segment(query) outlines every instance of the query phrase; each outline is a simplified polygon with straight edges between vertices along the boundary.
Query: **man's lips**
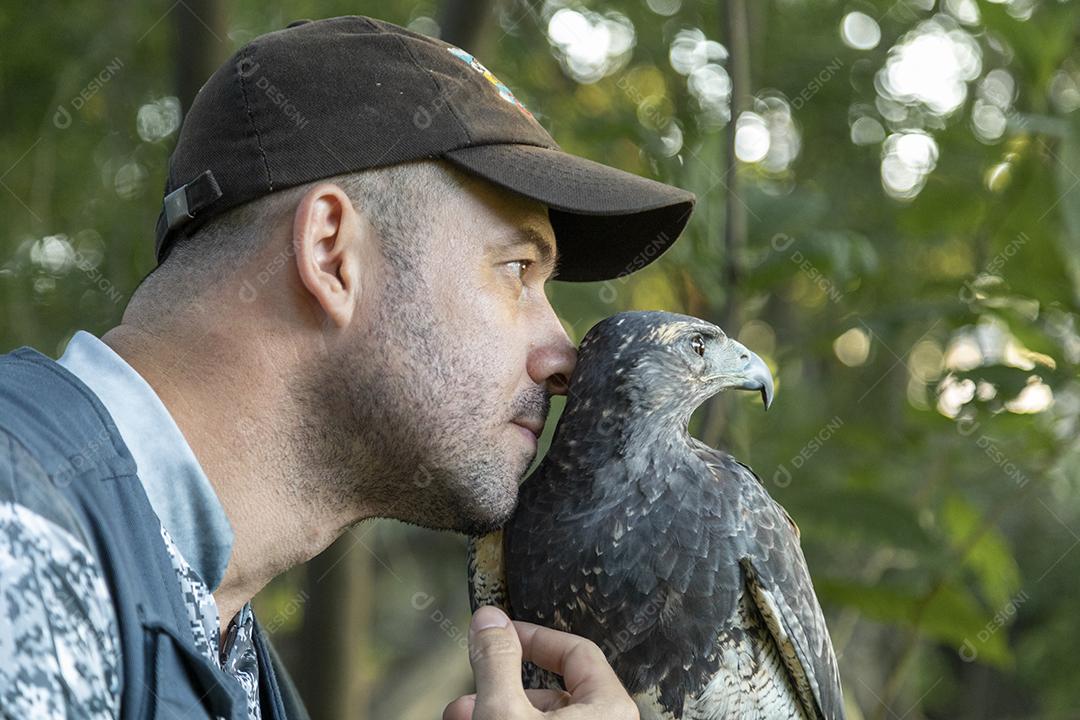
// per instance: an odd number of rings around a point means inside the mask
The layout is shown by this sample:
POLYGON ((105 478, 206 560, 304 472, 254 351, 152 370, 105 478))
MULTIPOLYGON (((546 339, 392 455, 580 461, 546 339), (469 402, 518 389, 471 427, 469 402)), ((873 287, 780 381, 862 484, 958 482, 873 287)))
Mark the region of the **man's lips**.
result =
POLYGON ((542 420, 530 418, 515 418, 512 422, 532 432, 535 437, 539 438, 543 430, 544 425, 544 421, 542 420))

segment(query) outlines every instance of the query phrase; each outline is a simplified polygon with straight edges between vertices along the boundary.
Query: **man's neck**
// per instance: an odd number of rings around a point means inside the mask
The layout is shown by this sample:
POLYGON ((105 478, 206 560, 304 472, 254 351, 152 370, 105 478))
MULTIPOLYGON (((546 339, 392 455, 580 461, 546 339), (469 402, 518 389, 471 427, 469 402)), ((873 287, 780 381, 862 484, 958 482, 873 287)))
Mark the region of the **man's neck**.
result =
POLYGON ((212 592, 218 607, 223 641, 226 628, 239 609, 278 574, 317 555, 337 537, 346 523, 340 518, 322 517, 315 507, 290 490, 304 469, 276 428, 298 412, 290 403, 281 364, 259 353, 230 354, 230 348, 241 347, 226 327, 190 341, 166 340, 131 325, 119 325, 101 338, 151 385, 182 432, 217 494, 234 532, 234 544, 222 583, 212 592))

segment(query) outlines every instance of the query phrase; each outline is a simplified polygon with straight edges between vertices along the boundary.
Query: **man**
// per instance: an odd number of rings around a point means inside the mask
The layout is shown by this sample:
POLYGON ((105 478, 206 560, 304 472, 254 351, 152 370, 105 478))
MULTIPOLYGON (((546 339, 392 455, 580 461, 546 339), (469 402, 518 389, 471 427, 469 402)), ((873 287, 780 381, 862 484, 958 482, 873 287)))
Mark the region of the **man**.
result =
MULTIPOLYGON (((692 210, 693 194, 563 153, 526 108, 477 59, 457 48, 371 18, 347 17, 295 24, 247 44, 209 79, 191 106, 172 158, 156 238, 158 266, 136 290, 119 325, 100 338, 78 331, 57 363, 27 346, 0 357, 0 624, 0 712, 5 717, 161 717, 298 718, 307 714, 251 609, 250 600, 271 578, 319 553, 351 526, 365 518, 390 517, 436 529, 481 535, 505 522, 515 506, 518 482, 533 458, 552 394, 565 392, 576 352, 544 294, 547 279, 582 281, 617 277, 649 263, 676 239, 692 210)), ((636 710, 597 647, 582 638, 509 620, 493 607, 475 612, 468 640, 477 691, 448 705, 447 720, 542 717, 637 718, 636 710), (523 691, 518 669, 524 657, 565 676, 569 693, 523 691)))

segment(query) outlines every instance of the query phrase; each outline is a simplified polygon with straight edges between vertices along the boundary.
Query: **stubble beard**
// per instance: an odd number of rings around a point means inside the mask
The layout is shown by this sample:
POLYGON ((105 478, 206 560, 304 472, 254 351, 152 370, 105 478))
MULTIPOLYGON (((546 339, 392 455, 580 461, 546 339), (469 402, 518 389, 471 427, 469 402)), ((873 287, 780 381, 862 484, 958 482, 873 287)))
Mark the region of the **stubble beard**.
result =
POLYGON ((423 527, 479 536, 503 526, 516 507, 518 485, 528 460, 507 447, 506 409, 495 407, 483 389, 484 373, 460 342, 439 325, 431 307, 415 300, 417 293, 408 298, 396 297, 380 304, 378 321, 369 326, 378 329, 354 342, 352 350, 327 359, 320 368, 310 370, 296 383, 309 416, 323 420, 296 424, 298 451, 310 459, 296 479, 297 489, 313 503, 342 518, 343 528, 364 517, 387 517, 423 527))

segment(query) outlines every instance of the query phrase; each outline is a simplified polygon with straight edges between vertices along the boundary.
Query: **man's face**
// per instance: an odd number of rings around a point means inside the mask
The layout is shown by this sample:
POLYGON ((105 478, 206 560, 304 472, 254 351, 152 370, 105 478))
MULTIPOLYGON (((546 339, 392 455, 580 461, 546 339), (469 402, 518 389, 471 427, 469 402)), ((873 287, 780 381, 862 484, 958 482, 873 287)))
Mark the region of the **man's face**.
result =
POLYGON ((342 381, 349 389, 353 441, 366 460, 352 465, 357 471, 351 482, 374 513, 433 528, 481 534, 502 525, 515 508, 518 484, 536 454, 536 438, 547 416, 551 393, 563 393, 577 353, 547 299, 544 286, 553 268, 556 244, 545 206, 472 178, 440 212, 429 237, 418 242, 425 247, 416 278, 401 284, 387 273, 383 287, 373 290, 374 317, 342 367, 348 370, 342 381))

